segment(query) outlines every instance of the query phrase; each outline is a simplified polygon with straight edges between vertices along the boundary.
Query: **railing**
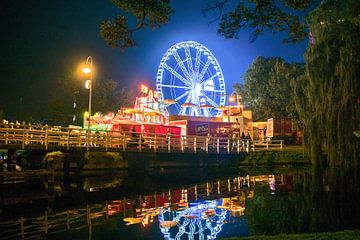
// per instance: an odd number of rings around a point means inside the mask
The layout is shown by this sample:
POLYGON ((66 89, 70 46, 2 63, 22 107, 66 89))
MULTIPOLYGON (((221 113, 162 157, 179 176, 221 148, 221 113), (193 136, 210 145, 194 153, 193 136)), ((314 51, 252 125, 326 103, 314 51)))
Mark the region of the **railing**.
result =
POLYGON ((227 137, 180 135, 129 132, 123 131, 97 131, 82 129, 77 129, 62 127, 28 125, 2 124, 0 127, 0 145, 4 146, 26 149, 63 150, 74 150, 78 148, 89 150, 120 151, 135 151, 140 152, 144 151, 161 152, 191 152, 196 153, 200 152, 211 153, 236 153, 254 151, 260 149, 264 150, 275 149, 283 149, 283 140, 263 142, 258 141, 254 142, 248 139, 231 139, 227 137))

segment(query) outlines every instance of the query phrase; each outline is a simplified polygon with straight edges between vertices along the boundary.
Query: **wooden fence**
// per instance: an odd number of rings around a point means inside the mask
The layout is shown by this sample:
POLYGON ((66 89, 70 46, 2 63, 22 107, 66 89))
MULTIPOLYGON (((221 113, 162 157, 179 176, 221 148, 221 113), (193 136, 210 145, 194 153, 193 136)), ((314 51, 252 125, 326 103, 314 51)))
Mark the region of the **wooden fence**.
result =
POLYGON ((119 131, 97 131, 82 129, 76 129, 63 127, 28 125, 2 124, 0 127, 0 148, 56 150, 75 150, 100 151, 133 151, 140 152, 144 151, 159 152, 190 152, 195 153, 199 152, 212 153, 236 153, 260 150, 283 149, 283 140, 255 141, 254 142, 248 139, 234 139, 225 137, 205 136, 159 134, 149 133, 142 133, 119 131))

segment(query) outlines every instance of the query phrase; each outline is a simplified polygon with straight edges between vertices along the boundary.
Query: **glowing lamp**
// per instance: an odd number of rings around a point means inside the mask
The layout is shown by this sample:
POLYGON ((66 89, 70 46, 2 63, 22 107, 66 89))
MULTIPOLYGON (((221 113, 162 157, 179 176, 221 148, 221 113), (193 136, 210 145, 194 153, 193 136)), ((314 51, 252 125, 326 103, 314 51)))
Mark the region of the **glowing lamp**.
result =
POLYGON ((83 67, 85 68, 82 68, 82 72, 86 74, 92 73, 91 72, 91 68, 87 67, 83 67))
POLYGON ((230 96, 229 99, 230 102, 235 102, 236 101, 236 97, 234 96, 230 96))

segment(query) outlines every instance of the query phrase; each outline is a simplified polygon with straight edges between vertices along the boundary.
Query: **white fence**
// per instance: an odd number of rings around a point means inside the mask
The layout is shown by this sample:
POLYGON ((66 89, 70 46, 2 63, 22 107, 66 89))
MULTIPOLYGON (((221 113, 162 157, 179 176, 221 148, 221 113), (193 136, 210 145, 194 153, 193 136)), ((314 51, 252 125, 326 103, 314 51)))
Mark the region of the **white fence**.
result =
POLYGON ((236 153, 260 150, 283 149, 283 140, 262 141, 264 142, 257 141, 253 142, 248 139, 233 139, 225 137, 206 136, 180 135, 144 133, 117 131, 96 131, 91 130, 49 126, 27 125, 3 124, 0 127, 0 146, 5 147, 27 149, 61 150, 63 149, 70 150, 74 150, 78 148, 89 150, 114 151, 135 151, 140 152, 144 151, 159 152, 191 152, 195 153, 199 152, 212 153, 236 153))

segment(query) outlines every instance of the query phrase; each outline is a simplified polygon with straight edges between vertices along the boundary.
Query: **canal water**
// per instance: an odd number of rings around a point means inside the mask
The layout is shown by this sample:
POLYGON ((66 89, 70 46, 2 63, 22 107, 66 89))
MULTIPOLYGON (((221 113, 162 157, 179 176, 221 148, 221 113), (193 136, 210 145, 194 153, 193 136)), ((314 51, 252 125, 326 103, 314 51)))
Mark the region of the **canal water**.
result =
POLYGON ((54 186, 35 180, 4 183, 1 187, 0 239, 97 239, 218 239, 237 236, 270 235, 285 233, 300 233, 333 231, 360 228, 360 172, 352 169, 321 169, 281 167, 268 169, 256 167, 257 168, 226 169, 170 170, 160 169, 149 172, 89 172, 83 177, 75 177, 67 179, 56 178, 54 186))

